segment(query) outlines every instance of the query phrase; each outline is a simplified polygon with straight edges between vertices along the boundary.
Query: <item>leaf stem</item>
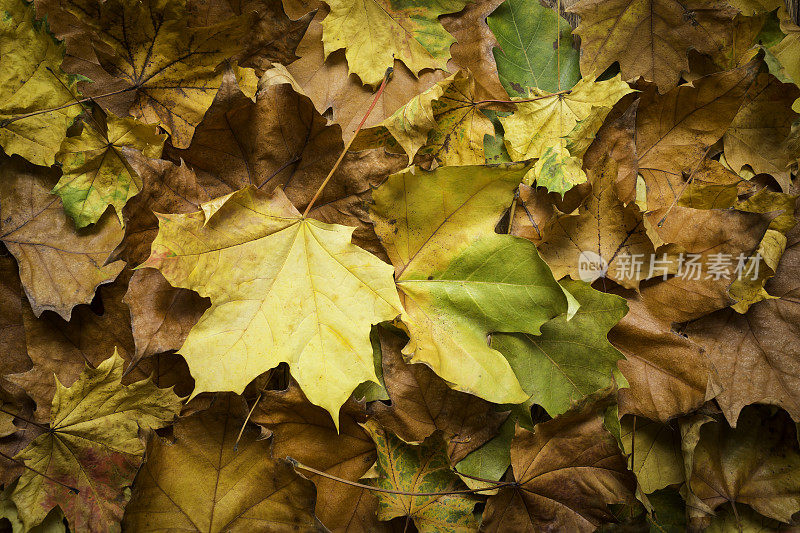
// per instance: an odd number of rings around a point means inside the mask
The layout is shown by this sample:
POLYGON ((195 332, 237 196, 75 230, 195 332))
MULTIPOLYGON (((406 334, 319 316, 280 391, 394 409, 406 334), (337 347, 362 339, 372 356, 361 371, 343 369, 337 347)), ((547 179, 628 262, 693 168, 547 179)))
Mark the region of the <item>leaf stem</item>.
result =
POLYGON ((42 114, 48 113, 92 101, 97 99, 109 97, 138 89, 138 87, 134 86, 97 96, 84 98, 76 101, 53 108, 42 110, 32 112, 8 118, 4 120, 0 121, 0 128, 3 128, 16 121, 21 120, 42 114))
POLYGON ((514 104, 532 102, 558 96, 571 94, 571 89, 566 89, 568 90, 563 90, 553 93, 537 97, 523 99, 509 100, 502 100, 494 99, 480 100, 473 103, 475 106, 483 104, 493 103, 506 104, 514 104))
POLYGON ((680 191, 671 204, 663 216, 657 224, 657 227, 662 227, 667 217, 680 199, 687 188, 694 178, 694 175, 708 155, 713 145, 708 147, 702 157, 698 161, 690 173, 680 191))
POLYGON ((517 482, 497 482, 496 486, 486 488, 422 493, 415 493, 382 488, 364 484, 344 479, 313 468, 305 465, 299 462, 291 457, 287 456, 286 460, 290 462, 294 467, 309 471, 315 474, 344 484, 377 492, 416 497, 421 496, 431 497, 436 496, 442 496, 462 494, 472 494, 494 490, 501 486, 515 485, 517 482))
POLYGON ((306 218, 308 214, 337 169, 342 161, 353 142, 380 98, 394 69, 390 67, 385 74, 382 82, 369 108, 355 131, 341 153, 330 172, 322 183, 302 214, 302 218, 306 218))
POLYGON ((80 493, 79 489, 66 484, 52 477, 29 466, 22 461, 19 460, 0 451, 0 456, 25 468, 53 482, 63 486, 76 495, 80 493))
POLYGON ((510 482, 497 480, 493 480, 470 475, 465 473, 460 472, 454 467, 452 467, 453 472, 460 476, 461 476, 477 481, 497 485, 489 489, 484 490, 492 490, 502 486, 517 485, 519 482, 510 482))

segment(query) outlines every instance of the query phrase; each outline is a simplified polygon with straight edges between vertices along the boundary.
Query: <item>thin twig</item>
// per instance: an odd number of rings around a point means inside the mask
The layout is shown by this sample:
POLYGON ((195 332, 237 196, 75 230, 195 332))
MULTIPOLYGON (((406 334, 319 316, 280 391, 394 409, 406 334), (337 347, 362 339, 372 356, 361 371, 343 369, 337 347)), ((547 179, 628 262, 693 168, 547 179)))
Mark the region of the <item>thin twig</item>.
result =
POLYGON ((356 137, 362 128, 367 119, 380 98, 394 69, 390 67, 385 74, 382 82, 371 104, 354 133, 344 148, 333 167, 326 177, 304 211, 302 217, 306 217, 339 166, 356 137))
POLYGON ((517 482, 501 482, 496 486, 479 489, 469 489, 449 491, 421 493, 415 493, 381 488, 344 479, 313 468, 305 465, 292 458, 287 456, 286 460, 290 462, 294 467, 309 471, 315 474, 344 484, 377 492, 416 497, 426 496, 424 497, 442 496, 462 494, 472 494, 494 490, 500 486, 514 485, 517 482))
POLYGON ((549 98, 556 96, 567 95, 571 93, 571 89, 563 90, 553 93, 537 97, 529 98, 525 99, 509 100, 502 100, 494 99, 480 100, 473 103, 474 105, 478 105, 490 103, 509 104, 514 104, 531 102, 549 98))

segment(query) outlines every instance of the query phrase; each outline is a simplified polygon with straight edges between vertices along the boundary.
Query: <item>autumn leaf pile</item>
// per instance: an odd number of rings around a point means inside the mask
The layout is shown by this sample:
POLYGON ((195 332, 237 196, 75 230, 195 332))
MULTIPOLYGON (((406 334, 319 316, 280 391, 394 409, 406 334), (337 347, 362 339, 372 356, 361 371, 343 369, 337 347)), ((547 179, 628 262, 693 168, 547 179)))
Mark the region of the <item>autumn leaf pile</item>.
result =
POLYGON ((129 531, 277 532, 794 531, 800 522, 800 226, 796 225, 800 140, 800 26, 780 0, 431 0, 0 0, 0 532, 129 531), (690 256, 701 273, 687 276, 690 256))

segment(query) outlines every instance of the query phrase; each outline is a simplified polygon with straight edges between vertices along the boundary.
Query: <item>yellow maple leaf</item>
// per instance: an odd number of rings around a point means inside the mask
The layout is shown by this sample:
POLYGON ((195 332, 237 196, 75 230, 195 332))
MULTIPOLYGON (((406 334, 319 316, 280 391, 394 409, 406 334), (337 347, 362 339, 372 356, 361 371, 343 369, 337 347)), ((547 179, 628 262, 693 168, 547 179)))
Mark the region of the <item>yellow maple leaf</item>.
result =
POLYGON ((231 390, 240 394, 251 380, 282 362, 288 362, 293 375, 310 401, 326 409, 338 424, 338 410, 360 383, 367 381, 379 382, 374 369, 372 346, 369 337, 371 325, 397 317, 401 307, 392 276, 393 268, 351 243, 352 227, 328 224, 302 217, 279 188, 269 195, 252 187, 204 203, 200 212, 178 215, 160 215, 159 233, 152 246, 152 254, 143 266, 158 268, 173 286, 192 289, 211 299, 212 304, 188 336, 181 350, 196 381, 195 395, 205 391, 231 390))

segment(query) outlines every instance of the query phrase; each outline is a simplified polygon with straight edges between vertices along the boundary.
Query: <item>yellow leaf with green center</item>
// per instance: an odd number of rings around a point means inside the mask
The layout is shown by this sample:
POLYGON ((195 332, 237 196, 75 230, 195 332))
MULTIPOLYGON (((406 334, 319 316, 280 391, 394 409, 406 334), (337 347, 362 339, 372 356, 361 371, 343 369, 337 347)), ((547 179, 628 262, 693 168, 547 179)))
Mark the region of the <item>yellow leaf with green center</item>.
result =
POLYGON ((436 161, 439 165, 472 165, 485 163, 484 136, 494 136, 494 128, 489 118, 481 112, 475 98, 475 80, 470 72, 462 70, 442 81, 416 96, 380 124, 363 131, 355 141, 353 149, 381 146, 393 147, 399 144, 412 162, 418 153, 428 162, 436 161))
POLYGON ((152 254, 143 266, 158 268, 173 286, 191 289, 211 299, 211 305, 191 331, 179 352, 183 355, 196 382, 193 395, 206 391, 232 391, 240 393, 255 377, 285 361, 310 402, 325 408, 337 423, 339 408, 362 381, 380 383, 375 373, 370 335, 371 325, 396 318, 401 308, 389 265, 351 243, 352 227, 328 224, 301 217, 280 188, 268 195, 252 186, 201 205, 203 211, 177 215, 160 215, 158 234, 152 246, 152 254))
POLYGON ((68 71, 82 74, 93 81, 80 86, 84 93, 91 96, 105 96, 97 100, 103 107, 120 117, 130 115, 148 124, 158 124, 170 134, 172 144, 177 148, 187 148, 198 125, 217 94, 225 70, 216 67, 240 50, 240 37, 247 29, 251 15, 242 15, 211 26, 189 27, 184 2, 123 0, 108 0, 101 2, 90 0, 65 0, 45 8, 54 21, 73 20, 77 27, 63 27, 54 23, 54 30, 65 35, 71 56, 68 71))
POLYGON ((63 175, 52 192, 61 197, 66 211, 72 218, 78 228, 97 222, 109 205, 113 206, 122 221, 122 209, 129 199, 139 193, 142 187, 141 179, 128 162, 127 149, 139 150, 148 158, 159 158, 167 135, 158 134, 156 127, 143 124, 131 118, 119 118, 109 114, 106 121, 105 131, 99 131, 100 126, 88 122, 79 136, 66 139, 56 157, 62 168, 63 175))
POLYGON ((456 41, 439 22, 438 16, 461 11, 469 0, 432 0, 425 2, 410 0, 331 0, 327 2, 331 11, 322 23, 324 52, 326 58, 334 51, 344 48, 350 73, 356 74, 365 85, 377 86, 382 80, 387 68, 392 67, 395 58, 401 60, 416 75, 424 69, 445 69, 450 56, 450 46, 456 41))
POLYGON ((37 165, 49 166, 53 164, 55 155, 66 135, 66 130, 80 112, 80 106, 72 105, 74 98, 71 92, 76 83, 62 72, 60 66, 65 50, 47 31, 43 22, 35 20, 33 5, 21 0, 0 0, 0 144, 7 155, 18 154, 37 165))
POLYGON ((405 310, 402 318, 410 333, 410 341, 403 351, 411 357, 411 362, 424 362, 454 388, 496 403, 520 403, 529 398, 505 357, 487 344, 488 335, 493 332, 519 332, 539 335, 541 324, 567 310, 567 299, 531 242, 511 236, 495 234, 494 228, 513 198, 515 188, 531 165, 510 164, 492 167, 478 166, 441 167, 430 173, 411 168, 393 175, 373 193, 374 205, 371 214, 376 230, 395 268, 395 277, 405 310))
POLYGON ((634 91, 618 76, 609 80, 597 82, 591 79, 582 79, 567 93, 555 94, 536 89, 532 91, 531 97, 545 97, 538 100, 519 103, 513 115, 499 118, 505 131, 504 141, 510 155, 515 160, 536 158, 541 160, 525 178, 526 185, 535 182, 553 192, 564 193, 575 185, 585 182, 587 177, 581 168, 583 155, 614 104, 625 95, 634 91))
MULTIPOLYGON (((377 479, 369 480, 370 484, 382 489, 412 493, 433 493, 463 490, 468 489, 451 468, 444 443, 439 433, 430 436, 420 445, 408 445, 372 420, 363 425, 375 443, 377 451, 377 479)), ((398 517, 409 517, 421 533, 458 533, 477 532, 480 524, 480 516, 472 511, 479 501, 475 496, 468 494, 452 494, 436 496, 415 496, 382 492, 375 492, 379 502, 378 518, 383 521, 398 517)))
POLYGON ((26 528, 30 528, 43 521, 54 505, 60 506, 74 531, 108 532, 118 530, 128 496, 125 489, 130 486, 142 459, 144 447, 139 437, 140 428, 156 429, 165 425, 178 415, 182 401, 169 389, 160 389, 149 379, 126 386, 121 384, 124 361, 116 352, 96 368, 87 367, 75 383, 67 389, 56 380, 56 392, 52 403, 50 431, 39 436, 17 455, 30 468, 21 477, 12 497, 26 528), (78 493, 72 492, 67 486, 77 489, 78 493))

